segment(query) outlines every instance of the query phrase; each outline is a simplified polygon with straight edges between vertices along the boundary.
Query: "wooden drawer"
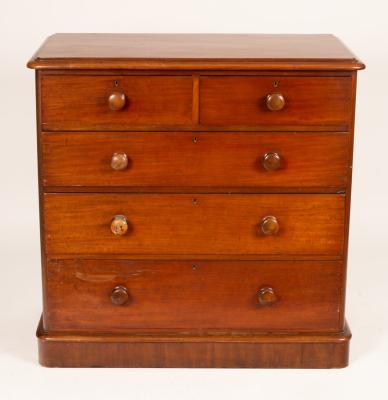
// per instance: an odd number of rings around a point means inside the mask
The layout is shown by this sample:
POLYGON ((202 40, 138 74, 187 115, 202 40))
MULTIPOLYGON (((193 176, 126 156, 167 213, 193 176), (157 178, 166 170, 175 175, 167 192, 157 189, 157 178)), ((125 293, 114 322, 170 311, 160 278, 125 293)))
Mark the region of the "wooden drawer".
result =
POLYGON ((219 258, 229 255, 248 256, 264 256, 277 255, 283 257, 291 257, 306 255, 339 257, 343 254, 345 195, 231 195, 143 194, 44 194, 45 251, 49 254, 61 254, 150 255, 154 256, 179 255, 189 259, 191 255, 215 255, 219 258), (117 233, 122 233, 127 228, 126 234, 120 236, 112 233, 112 226, 117 233))
POLYGON ((138 133, 121 132, 95 133, 80 133, 42 134, 43 185, 47 187, 73 186, 78 188, 83 186, 100 187, 127 187, 150 191, 156 188, 174 188, 181 191, 185 188, 219 189, 226 188, 245 191, 252 190, 274 190, 317 191, 323 188, 335 190, 346 187, 347 174, 349 165, 349 138, 348 134, 324 133, 223 133, 138 133))
MULTIPOLYGON (((95 76, 73 75, 43 75, 41 79, 42 125, 43 130, 123 130, 123 127, 138 126, 162 126, 191 124, 192 120, 192 95, 193 91, 192 78, 188 76, 95 76), (112 110, 109 103, 110 96, 115 93, 123 94, 125 98, 125 103, 122 109, 112 110)), ((112 102, 116 107, 120 107, 120 98, 113 98, 112 102)))
POLYGON ((45 327, 50 330, 123 331, 129 329, 155 329, 162 330, 187 329, 191 331, 201 329, 251 329, 263 331, 307 331, 332 330, 341 329, 342 315, 342 294, 343 268, 341 262, 323 261, 286 262, 256 261, 239 262, 235 261, 210 262, 168 261, 86 260, 49 260, 47 266, 45 327), (117 286, 114 297, 115 305, 111 300, 112 293, 117 286))
POLYGON ((269 76, 211 76, 200 78, 201 95, 200 100, 200 120, 203 125, 218 125, 270 127, 281 130, 323 128, 327 130, 348 130, 351 117, 351 77, 309 77, 269 76), (268 94, 282 94, 284 101, 284 106, 281 110, 273 111, 268 109, 266 99, 268 94))

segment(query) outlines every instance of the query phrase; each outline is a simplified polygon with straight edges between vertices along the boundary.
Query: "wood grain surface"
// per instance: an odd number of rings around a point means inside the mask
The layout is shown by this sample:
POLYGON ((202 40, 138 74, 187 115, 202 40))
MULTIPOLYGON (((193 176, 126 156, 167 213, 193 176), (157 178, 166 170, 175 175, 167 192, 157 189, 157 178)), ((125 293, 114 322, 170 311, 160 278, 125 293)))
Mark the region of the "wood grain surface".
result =
POLYGON ((44 200, 46 254, 103 254, 152 255, 156 257, 166 255, 178 255, 188 257, 193 254, 206 256, 208 254, 216 255, 220 258, 235 254, 246 255, 280 255, 287 257, 306 254, 318 256, 327 255, 338 257, 343 254, 345 198, 343 195, 225 195, 123 194, 45 194, 44 200), (270 214, 276 217, 280 226, 278 234, 273 236, 262 235, 260 226, 262 219, 270 214), (128 232, 122 236, 112 235, 110 224, 114 215, 125 215, 129 223, 128 232))
POLYGON ((349 344, 351 334, 347 324, 344 330, 336 333, 262 334, 230 334, 226 333, 197 335, 188 333, 176 334, 153 334, 143 335, 131 334, 123 335, 87 333, 81 334, 72 332, 68 334, 44 331, 41 321, 37 332, 39 347, 39 360, 42 365, 49 367, 114 367, 217 368, 342 368, 348 366, 349 344))
POLYGON ((366 67, 333 35, 55 34, 48 39, 27 64, 36 71, 38 151, 43 290, 43 319, 38 329, 40 361, 45 366, 76 367, 252 367, 313 368, 345 367, 348 361, 350 335, 344 316, 357 69, 366 67))
POLYGON ((214 261, 183 262, 173 261, 81 260, 52 260, 47 265, 46 299, 49 311, 44 315, 45 329, 53 331, 70 331, 121 332, 131 329, 139 331, 156 330, 225 330, 294 331, 333 331, 341 329, 340 310, 343 306, 339 303, 343 270, 341 262, 327 261, 286 262, 252 261, 248 262, 214 261), (129 301, 124 305, 119 306, 111 302, 111 293, 118 284, 128 289, 129 301), (258 297, 259 290, 267 285, 273 289, 278 301, 268 306, 260 304, 258 297))
POLYGON ((316 69, 334 70, 349 69, 361 69, 365 66, 344 46, 340 40, 332 35, 223 34, 57 34, 49 37, 28 63, 29 68, 68 68, 105 68, 172 69, 184 69, 196 67, 218 69, 293 69, 316 69))
POLYGON ((45 129, 67 129, 71 130, 86 129, 92 129, 97 126, 101 129, 121 130, 123 124, 144 125, 182 125, 192 123, 192 101, 193 87, 192 78, 187 76, 87 76, 65 75, 44 75, 41 82, 42 102, 42 124, 45 129), (108 100, 111 93, 119 91, 124 93, 127 99, 125 107, 121 110, 113 111, 109 106, 108 100))
POLYGON ((330 133, 209 133, 156 133, 126 132, 121 133, 103 132, 89 132, 87 133, 42 133, 43 183, 44 187, 71 186, 73 191, 77 191, 80 186, 105 187, 113 190, 117 187, 134 187, 141 191, 165 187, 177 190, 205 187, 209 190, 216 187, 265 191, 269 189, 309 191, 319 188, 330 188, 337 191, 346 187, 347 183, 349 135, 330 133), (268 171, 264 168, 262 157, 269 152, 276 152, 281 159, 281 167, 275 171, 268 171), (110 163, 114 153, 125 154, 128 159, 127 167, 118 171, 113 169, 110 163))
POLYGON ((235 125, 276 126, 289 125, 312 126, 336 126, 340 125, 348 127, 351 121, 350 116, 351 94, 352 80, 348 77, 279 77, 275 76, 250 77, 244 76, 211 76, 207 77, 201 76, 200 81, 200 123, 206 125, 235 125), (285 100, 285 107, 279 111, 270 111, 266 104, 266 96, 272 93, 281 93, 285 100))

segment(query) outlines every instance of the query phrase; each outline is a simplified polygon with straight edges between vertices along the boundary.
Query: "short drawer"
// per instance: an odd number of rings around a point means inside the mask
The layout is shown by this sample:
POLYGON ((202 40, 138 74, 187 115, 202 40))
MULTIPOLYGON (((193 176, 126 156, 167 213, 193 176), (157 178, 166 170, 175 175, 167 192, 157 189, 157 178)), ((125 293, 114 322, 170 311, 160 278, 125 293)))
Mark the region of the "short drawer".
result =
POLYGON ((252 256, 279 255, 283 257, 293 257, 301 255, 330 256, 341 256, 343 251, 345 197, 341 195, 252 195, 202 194, 196 195, 174 194, 45 194, 43 207, 45 232, 45 249, 47 254, 93 254, 150 255, 154 256, 167 255, 179 255, 187 258, 191 255, 216 255, 220 258, 225 255, 252 256))
POLYGON ((42 170, 43 186, 48 187, 70 186, 79 188, 83 186, 100 187, 122 187, 141 188, 149 191, 153 188, 204 188, 208 190, 218 187, 239 190, 272 190, 281 189, 300 192, 323 188, 335 190, 346 187, 349 162, 349 134, 303 132, 299 133, 189 133, 180 132, 172 133, 111 132, 107 133, 89 132, 79 133, 42 134, 42 170))
POLYGON ((284 130, 315 129, 338 130, 348 130, 351 118, 351 92, 352 82, 350 77, 314 77, 264 76, 222 76, 207 76, 200 79, 201 94, 200 99, 200 120, 203 125, 256 126, 284 130))
POLYGON ((73 75, 43 75, 41 79, 41 114, 42 130, 49 130, 122 130, 126 127, 137 126, 145 126, 149 127, 158 126, 183 125, 192 123, 192 101, 193 85, 191 76, 95 76, 73 75))
POLYGON ((234 261, 138 261, 116 260, 68 260, 48 260, 45 285, 46 309, 44 321, 46 329, 53 331, 67 330, 74 331, 103 331, 114 332, 132 329, 139 330, 153 329, 158 330, 251 329, 261 331, 334 331, 342 328, 342 297, 343 267, 341 262, 325 261, 283 262, 265 261, 261 262, 255 261, 242 262, 234 261))

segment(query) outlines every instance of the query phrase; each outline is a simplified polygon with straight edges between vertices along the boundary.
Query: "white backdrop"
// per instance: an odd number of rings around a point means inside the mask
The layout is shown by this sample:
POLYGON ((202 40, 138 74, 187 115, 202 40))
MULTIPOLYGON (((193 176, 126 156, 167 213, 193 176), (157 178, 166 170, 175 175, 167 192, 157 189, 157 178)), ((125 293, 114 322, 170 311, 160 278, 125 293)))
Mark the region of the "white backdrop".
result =
POLYGON ((385 0, 328 0, 317 2, 310 0, 241 0, 237 1, 227 0, 140 0, 70 0, 60 1, 38 0, 0 0, 0 119, 1 123, 0 168, 1 183, 0 216, 0 399, 111 399, 115 398, 152 399, 229 399, 252 398, 295 399, 388 398, 386 382, 388 371, 388 234, 388 182, 387 177, 388 117, 388 26, 386 19, 388 8, 385 0), (347 314, 353 333, 350 368, 339 370, 166 370, 102 369, 68 370, 48 369, 38 366, 35 330, 41 311, 41 305, 34 90, 34 73, 24 67, 27 60, 46 37, 55 32, 182 32, 253 33, 332 33, 340 37, 367 64, 367 69, 359 73, 348 283, 347 314))

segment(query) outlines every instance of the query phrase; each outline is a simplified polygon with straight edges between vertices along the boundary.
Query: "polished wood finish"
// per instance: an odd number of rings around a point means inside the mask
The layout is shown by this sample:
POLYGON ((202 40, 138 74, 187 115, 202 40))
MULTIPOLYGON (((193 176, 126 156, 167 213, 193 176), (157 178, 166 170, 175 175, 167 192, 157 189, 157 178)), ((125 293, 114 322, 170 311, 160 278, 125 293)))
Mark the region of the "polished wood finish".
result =
POLYGON ((122 306, 128 303, 130 297, 128 291, 128 290, 125 286, 119 285, 112 290, 112 291, 110 296, 112 304, 122 306))
POLYGON ((330 190, 334 192, 345 189, 347 185, 347 173, 350 165, 348 148, 350 139, 348 134, 305 132, 307 133, 253 133, 249 132, 219 133, 212 132, 200 133, 145 133, 137 132, 103 133, 90 132, 86 133, 42 133, 41 138, 42 143, 43 185, 47 188, 72 186, 71 191, 78 191, 85 187, 109 188, 128 187, 140 188, 140 192, 155 187, 162 191, 170 188, 190 190, 196 187, 203 188, 208 191, 224 188, 223 192, 245 190, 269 192, 277 189, 281 191, 305 191, 305 192, 330 190), (116 172, 111 169, 113 153, 125 153, 130 161, 127 169, 116 172), (280 164, 275 158, 280 157, 280 164))
POLYGON ((129 224, 127 218, 123 215, 115 215, 112 220, 111 223, 111 232, 116 236, 120 236, 124 235, 128 232, 129 226, 129 224))
POLYGON ((42 128, 49 130, 77 130, 104 129, 122 130, 122 124, 147 125, 183 125, 192 123, 192 78, 187 76, 91 76, 69 75, 43 75, 41 82, 42 110, 42 128), (116 111, 112 111, 112 106, 108 98, 112 96, 111 92, 119 89, 124 93, 126 100, 123 105, 117 100, 116 111))
MULTIPOLYGON (((285 100, 283 95, 279 93, 271 93, 266 96, 266 104, 267 108, 271 111, 279 111, 284 108, 285 104, 285 100)), ((278 84, 279 83, 275 84, 278 85, 278 84)))
POLYGON ((157 69, 168 70, 181 69, 262 70, 354 70, 366 67, 334 35, 322 35, 224 34, 57 34, 49 37, 28 63, 28 67, 39 69, 98 69, 102 68, 115 69, 141 69, 150 70, 157 69))
POLYGON ((278 301, 278 298, 273 288, 271 287, 267 287, 267 286, 261 288, 258 293, 258 298, 260 305, 264 306, 268 306, 272 305, 278 301))
POLYGON ((268 171, 276 171, 282 167, 283 161, 281 156, 276 152, 267 152, 269 153, 265 153, 262 157, 262 164, 264 168, 268 171))
POLYGON ((109 95, 108 100, 109 108, 114 111, 116 111, 120 110, 124 108, 126 104, 126 97, 124 93, 120 92, 113 92, 113 93, 109 95))
POLYGON ((50 331, 72 331, 127 332, 134 329, 142 332, 162 330, 253 330, 269 332, 276 331, 339 331, 343 323, 340 311, 339 298, 341 291, 342 261, 313 261, 295 262, 273 261, 195 261, 147 261, 71 259, 65 260, 49 258, 47 267, 46 298, 49 311, 44 314, 45 327, 50 331), (120 308, 111 303, 112 290, 120 284, 120 301, 127 301, 128 292, 132 300, 120 308), (259 293, 266 285, 276 291, 277 303, 273 292, 259 293), (124 287, 127 294, 121 294, 124 287))
MULTIPOLYGON (((335 258, 343 255, 344 231, 345 199, 343 195, 220 195, 158 194, 145 195, 139 194, 45 194, 43 208, 45 215, 45 253, 52 255, 58 254, 152 255, 156 258, 160 255, 187 257, 194 254, 206 256, 210 254, 226 257, 233 254, 244 255, 263 255, 281 254, 285 259, 305 254, 318 256, 327 255, 335 258), (112 235, 110 224, 112 218, 117 214, 125 215, 131 228, 125 235, 120 236, 112 235), (279 232, 275 235, 269 235, 263 231, 263 218, 269 215, 274 216, 279 225, 279 232)), ((271 219, 267 229, 275 233, 276 225, 271 219)), ((124 217, 118 216, 120 225, 124 217)))
POLYGON ((117 171, 119 171, 124 170, 128 168, 129 160, 127 154, 123 153, 114 153, 112 156, 110 166, 111 164, 111 168, 117 171))
POLYGON ((326 368, 347 366, 350 334, 344 313, 357 70, 365 67, 338 39, 330 35, 230 35, 58 34, 49 38, 27 64, 36 70, 40 208, 43 288, 43 318, 38 330, 40 361, 44 366, 83 367, 247 367, 326 368))
POLYGON ((295 77, 289 76, 281 77, 275 76, 201 76, 200 119, 201 123, 205 125, 234 125, 239 126, 252 125, 262 129, 267 125, 272 126, 291 125, 309 126, 312 130, 315 125, 325 126, 327 130, 331 130, 333 126, 342 126, 346 131, 350 123, 351 90, 352 84, 350 77, 295 77), (274 84, 281 91, 285 101, 284 107, 275 112, 268 109, 267 94, 273 90, 274 84))
POLYGON ((280 228, 279 223, 277 217, 273 216, 267 216, 262 219, 262 220, 260 224, 261 230, 262 233, 269 236, 278 234, 280 228))
POLYGON ((175 334, 123 335, 60 333, 47 333, 40 322, 37 332, 39 347, 39 360, 42 365, 49 367, 114 367, 215 368, 342 368, 348 365, 349 342, 352 335, 347 325, 339 333, 283 334, 268 334, 252 333, 248 335, 221 333, 212 335, 206 334, 199 335, 187 333, 175 334))

